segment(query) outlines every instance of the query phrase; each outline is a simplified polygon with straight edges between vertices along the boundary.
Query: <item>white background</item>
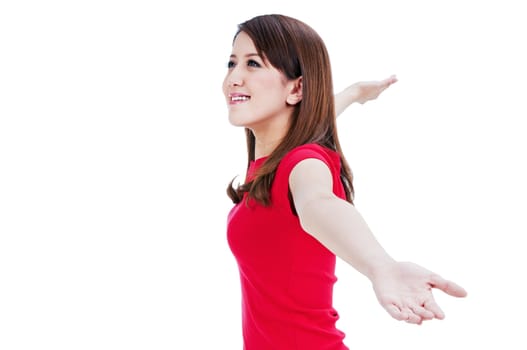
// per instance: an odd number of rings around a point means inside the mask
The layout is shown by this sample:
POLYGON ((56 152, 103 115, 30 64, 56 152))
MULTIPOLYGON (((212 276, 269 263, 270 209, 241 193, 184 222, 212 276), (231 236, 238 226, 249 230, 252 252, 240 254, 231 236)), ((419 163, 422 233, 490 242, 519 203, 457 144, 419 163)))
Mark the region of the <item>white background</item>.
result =
POLYGON ((356 204, 382 243, 395 258, 414 261, 463 285, 470 294, 465 300, 436 295, 447 316, 443 321, 431 321, 419 327, 392 320, 378 305, 367 279, 339 261, 334 303, 342 316, 337 326, 347 334, 346 343, 353 349, 463 349, 492 348, 525 349, 525 266, 524 237, 527 232, 526 105, 525 13, 519 1, 374 1, 310 2, 300 1, 223 2, 107 1, 3 1, 0 6, 0 349, 241 349, 240 302, 237 268, 225 240, 225 219, 231 205, 224 191, 229 180, 242 175, 246 160, 244 132, 228 124, 221 86, 236 24, 262 13, 283 13, 306 21, 324 37, 332 58, 336 92, 355 81, 381 79, 396 73, 399 81, 374 102, 351 106, 339 119, 340 139, 355 175, 356 204))

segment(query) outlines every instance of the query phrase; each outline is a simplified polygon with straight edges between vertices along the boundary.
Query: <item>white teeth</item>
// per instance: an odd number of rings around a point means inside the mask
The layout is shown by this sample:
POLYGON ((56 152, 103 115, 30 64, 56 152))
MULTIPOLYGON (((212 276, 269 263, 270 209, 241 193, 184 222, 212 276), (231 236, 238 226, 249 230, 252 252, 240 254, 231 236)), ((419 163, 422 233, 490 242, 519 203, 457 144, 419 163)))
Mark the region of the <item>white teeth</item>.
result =
POLYGON ((245 101, 249 100, 249 97, 247 96, 233 96, 232 98, 231 96, 231 101, 245 101))

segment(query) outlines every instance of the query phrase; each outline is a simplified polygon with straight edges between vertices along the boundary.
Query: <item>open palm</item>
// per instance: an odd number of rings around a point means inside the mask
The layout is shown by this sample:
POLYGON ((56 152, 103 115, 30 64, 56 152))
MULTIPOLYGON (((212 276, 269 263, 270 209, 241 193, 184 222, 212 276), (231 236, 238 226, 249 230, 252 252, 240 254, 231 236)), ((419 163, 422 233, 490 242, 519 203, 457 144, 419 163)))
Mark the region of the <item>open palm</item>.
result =
POLYGON ((461 286, 438 275, 416 264, 409 262, 398 262, 378 272, 372 280, 374 290, 379 302, 390 315, 397 320, 401 320, 416 324, 421 324, 424 320, 439 319, 443 319, 445 315, 435 300, 432 291, 434 288, 440 290, 449 295, 456 297, 464 297, 468 294, 461 286))

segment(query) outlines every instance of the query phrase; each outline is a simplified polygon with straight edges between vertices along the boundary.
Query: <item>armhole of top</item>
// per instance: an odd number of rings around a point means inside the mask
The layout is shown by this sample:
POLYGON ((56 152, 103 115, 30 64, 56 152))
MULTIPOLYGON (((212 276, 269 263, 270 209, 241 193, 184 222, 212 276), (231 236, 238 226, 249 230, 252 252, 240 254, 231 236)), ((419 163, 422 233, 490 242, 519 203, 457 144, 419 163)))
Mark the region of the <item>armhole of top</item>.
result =
POLYGON ((288 184, 288 197, 290 209, 291 211, 294 216, 298 216, 294 202, 291 190, 290 189, 288 184))

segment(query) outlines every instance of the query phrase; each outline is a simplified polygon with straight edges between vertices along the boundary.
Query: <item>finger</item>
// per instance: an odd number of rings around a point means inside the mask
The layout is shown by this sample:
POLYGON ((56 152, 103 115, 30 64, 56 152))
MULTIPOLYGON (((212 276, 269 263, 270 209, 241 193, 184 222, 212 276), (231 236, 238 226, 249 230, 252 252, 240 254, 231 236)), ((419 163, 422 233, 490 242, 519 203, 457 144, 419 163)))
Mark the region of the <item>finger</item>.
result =
POLYGON ((418 315, 413 312, 410 308, 403 308, 402 311, 408 315, 407 319, 405 320, 407 323, 416 324, 421 324, 422 322, 422 318, 418 315))
POLYGON ((438 319, 443 319, 445 318, 445 314, 444 313, 437 303, 433 299, 425 302, 423 305, 424 308, 433 313, 434 317, 438 319))
POLYGON ((409 316, 407 312, 402 312, 402 310, 397 306, 393 304, 386 304, 388 305, 383 305, 384 309, 395 319, 401 321, 407 320, 409 316))
POLYGON ((431 278, 431 286, 441 290, 447 294, 456 297, 465 297, 467 294, 466 290, 457 284, 451 281, 445 279, 438 275, 433 274, 431 278))
POLYGON ((385 86, 387 87, 394 83, 398 81, 397 77, 395 76, 397 75, 391 75, 391 76, 385 79, 384 82, 385 86))
POLYGON ((435 314, 431 311, 426 309, 423 303, 423 306, 417 305, 418 304, 414 304, 410 306, 409 305, 410 310, 415 314, 417 315, 422 319, 426 320, 430 320, 434 318, 435 314))

